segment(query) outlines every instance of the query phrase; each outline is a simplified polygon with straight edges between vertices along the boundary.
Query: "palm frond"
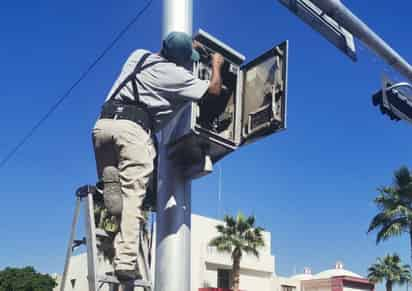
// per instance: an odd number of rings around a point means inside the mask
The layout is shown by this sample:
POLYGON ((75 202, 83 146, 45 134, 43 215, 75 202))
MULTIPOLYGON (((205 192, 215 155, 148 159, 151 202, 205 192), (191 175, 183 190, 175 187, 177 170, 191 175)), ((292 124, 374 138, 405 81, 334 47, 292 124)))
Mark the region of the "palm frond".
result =
POLYGON ((384 273, 381 268, 379 264, 375 264, 368 268, 368 274, 367 276, 370 281, 375 284, 378 283, 382 282, 384 278, 384 273))
POLYGON ((256 247, 252 246, 245 246, 242 248, 245 253, 254 255, 255 257, 259 258, 259 253, 256 247))
POLYGON ((227 227, 223 225, 217 225, 216 227, 217 231, 223 235, 230 236, 234 235, 235 233, 235 229, 230 227, 227 227))
POLYGON ((231 247, 230 243, 225 243, 227 244, 223 244, 216 246, 216 248, 219 252, 223 252, 230 253, 232 252, 232 245, 231 247))
POLYGON ((376 243, 387 240, 388 239, 395 236, 399 236, 405 232, 409 230, 409 224, 405 220, 404 218, 400 218, 395 220, 394 220, 382 225, 380 229, 377 234, 376 243))
POLYGON ((236 218, 236 228, 237 232, 241 235, 247 230, 251 227, 248 223, 248 219, 245 217, 243 213, 239 212, 236 218))
POLYGON ((248 226, 249 225, 251 226, 249 227, 254 227, 255 221, 255 216, 251 215, 253 216, 249 216, 247 219, 248 226))
POLYGON ((369 225, 367 232, 369 233, 375 230, 377 231, 376 243, 386 240, 394 236, 398 236, 411 230, 412 224, 412 177, 410 172, 407 167, 401 167, 399 170, 395 171, 394 176, 393 186, 378 188, 379 194, 374 201, 380 211, 377 215, 374 216, 369 225))
POLYGON ((406 187, 411 183, 412 183, 412 178, 409 170, 406 166, 402 166, 400 169, 395 172, 394 182, 394 186, 398 188, 399 189, 406 187))
POLYGON ((370 232, 383 225, 388 223, 388 220, 387 216, 385 212, 380 212, 382 213, 378 213, 375 217, 374 216, 370 224, 367 232, 369 233, 370 232))
POLYGON ((224 238, 226 237, 220 236, 213 238, 209 243, 208 245, 214 247, 215 247, 221 244, 221 243, 225 243, 226 239, 224 238))
POLYGON ((236 217, 226 215, 224 218, 224 225, 217 225, 216 229, 220 235, 209 241, 209 246, 216 247, 217 251, 228 252, 232 252, 232 259, 241 259, 243 252, 259 257, 259 249, 265 245, 263 234, 263 228, 259 227, 254 227, 256 217, 252 216, 247 217, 239 212, 236 217))
POLYGON ((396 253, 391 255, 386 255, 385 257, 377 259, 377 262, 368 268, 368 278, 371 282, 376 283, 382 282, 384 280, 389 281, 393 283, 399 284, 403 284, 411 280, 411 271, 409 265, 402 265, 400 257, 396 253))
POLYGON ((230 228, 234 228, 236 225, 236 221, 233 216, 231 216, 225 215, 224 217, 224 221, 226 225, 226 227, 230 228))
POLYGON ((264 242, 263 234, 258 230, 254 229, 250 230, 248 230, 245 234, 245 240, 248 244, 252 244, 257 246, 258 247, 263 247, 265 243, 264 242))
POLYGON ((220 252, 226 252, 231 253, 232 251, 232 245, 230 241, 225 237, 223 236, 218 236, 220 237, 216 237, 209 242, 209 246, 214 247, 220 252))

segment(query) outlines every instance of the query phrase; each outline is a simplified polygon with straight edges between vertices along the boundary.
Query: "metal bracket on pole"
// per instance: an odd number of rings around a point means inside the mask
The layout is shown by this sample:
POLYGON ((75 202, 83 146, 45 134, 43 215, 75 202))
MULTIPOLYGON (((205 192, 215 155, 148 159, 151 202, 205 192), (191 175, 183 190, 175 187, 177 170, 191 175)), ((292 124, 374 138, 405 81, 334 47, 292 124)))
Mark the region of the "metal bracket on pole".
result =
POLYGON ((191 166, 184 169, 184 176, 189 179, 197 179, 207 175, 213 172, 213 163, 211 159, 210 155, 204 155, 202 163, 197 164, 191 166))

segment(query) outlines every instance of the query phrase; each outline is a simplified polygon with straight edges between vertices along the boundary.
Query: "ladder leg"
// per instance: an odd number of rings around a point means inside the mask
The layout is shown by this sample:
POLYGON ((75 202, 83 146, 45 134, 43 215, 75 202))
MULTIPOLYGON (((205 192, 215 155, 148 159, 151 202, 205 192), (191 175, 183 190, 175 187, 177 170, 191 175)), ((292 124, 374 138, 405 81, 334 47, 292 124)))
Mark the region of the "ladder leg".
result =
MULTIPOLYGON (((141 255, 142 261, 140 265, 144 268, 139 267, 143 276, 143 280, 148 281, 146 282, 151 282, 151 273, 149 261, 149 241, 147 235, 142 231, 141 230, 140 235, 139 250, 141 255)), ((146 291, 150 291, 152 289, 148 287, 147 287, 143 289, 146 291)))
POLYGON ((97 282, 97 255, 96 232, 94 215, 94 211, 93 194, 89 192, 86 199, 85 208, 86 237, 87 250, 88 272, 89 291, 98 291, 97 282))
POLYGON ((65 290, 68 273, 68 272, 70 265, 70 261, 72 256, 73 250, 73 243, 75 238, 78 219, 80 212, 81 198, 77 198, 76 201, 75 213, 73 219, 71 228, 71 232, 70 236, 67 250, 66 254, 66 258, 63 276, 61 282, 60 291, 64 291, 65 290))

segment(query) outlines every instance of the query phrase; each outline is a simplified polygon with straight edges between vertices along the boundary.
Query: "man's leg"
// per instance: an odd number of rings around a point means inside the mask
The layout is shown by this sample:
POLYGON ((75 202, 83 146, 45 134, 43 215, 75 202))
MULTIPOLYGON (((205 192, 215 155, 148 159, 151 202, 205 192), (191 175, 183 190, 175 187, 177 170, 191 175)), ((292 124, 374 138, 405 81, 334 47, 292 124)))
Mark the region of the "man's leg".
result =
POLYGON ((98 176, 99 180, 103 179, 102 178, 103 172, 106 167, 118 167, 118 160, 116 147, 114 141, 114 130, 112 125, 113 121, 111 120, 98 120, 93 130, 92 136, 94 149, 98 176))
MULTIPOLYGON (((114 262, 116 271, 134 271, 137 267, 138 243, 141 221, 144 219, 142 211, 142 206, 150 178, 154 167, 153 162, 156 155, 152 140, 149 134, 138 125, 129 121, 117 120, 121 129, 115 141, 118 148, 119 160, 118 167, 123 199, 123 205, 120 230, 119 236, 116 240, 116 254, 114 262)), ((117 272, 119 278, 120 272, 117 272)))

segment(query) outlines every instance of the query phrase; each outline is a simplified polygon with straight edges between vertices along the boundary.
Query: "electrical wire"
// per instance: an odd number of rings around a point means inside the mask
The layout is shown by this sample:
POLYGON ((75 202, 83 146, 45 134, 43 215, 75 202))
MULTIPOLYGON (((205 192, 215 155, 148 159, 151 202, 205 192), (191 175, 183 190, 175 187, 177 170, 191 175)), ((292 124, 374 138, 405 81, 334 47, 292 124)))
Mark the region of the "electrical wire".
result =
POLYGON ((52 105, 43 117, 38 121, 33 126, 21 139, 0 162, 0 168, 4 167, 6 164, 18 151, 34 134, 44 123, 56 110, 63 102, 72 92, 90 73, 96 66, 107 54, 127 32, 139 19, 142 15, 146 12, 153 2, 153 0, 149 0, 146 4, 128 23, 116 36, 104 49, 100 54, 88 67, 80 76, 65 92, 62 96, 58 98, 56 102, 52 105))

